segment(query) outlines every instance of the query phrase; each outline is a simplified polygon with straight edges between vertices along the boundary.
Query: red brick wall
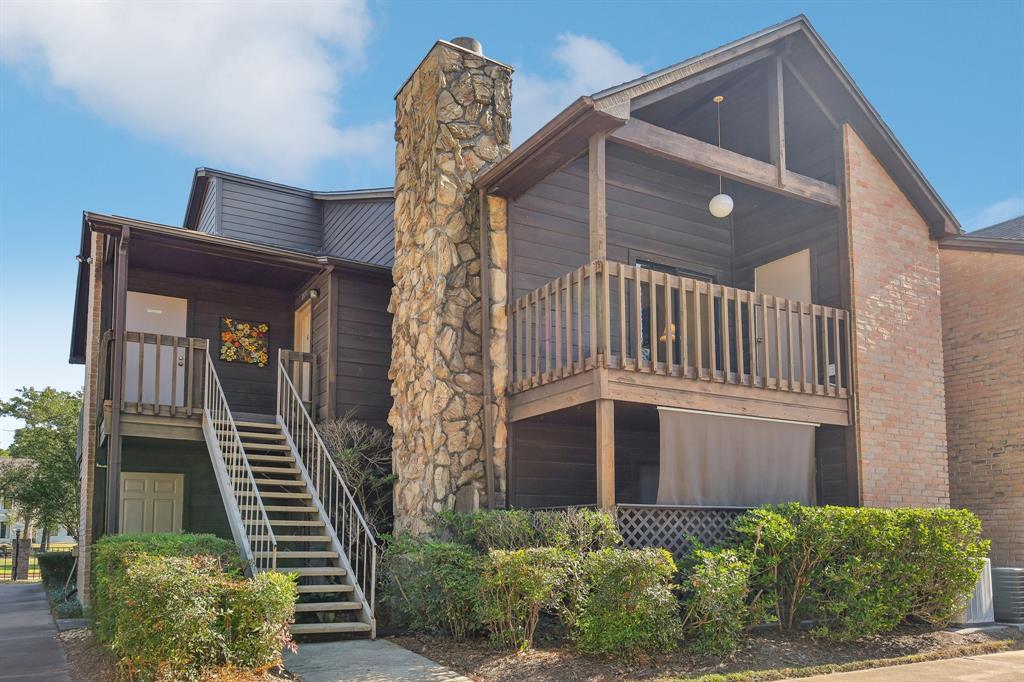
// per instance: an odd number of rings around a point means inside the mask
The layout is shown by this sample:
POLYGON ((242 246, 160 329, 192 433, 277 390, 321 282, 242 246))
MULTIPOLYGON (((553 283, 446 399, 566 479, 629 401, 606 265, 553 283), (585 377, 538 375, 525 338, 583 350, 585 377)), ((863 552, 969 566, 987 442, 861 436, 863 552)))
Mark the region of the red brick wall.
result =
POLYGON ((994 565, 1024 567, 1024 255, 945 249, 941 250, 942 303, 951 501, 954 506, 969 508, 981 517, 986 536, 992 540, 991 558, 994 565))
POLYGON ((843 129, 850 256, 852 265, 852 306, 855 319, 854 346, 857 433, 862 504, 866 506, 945 506, 949 504, 938 252, 937 243, 930 238, 927 225, 852 128, 847 124, 843 129))

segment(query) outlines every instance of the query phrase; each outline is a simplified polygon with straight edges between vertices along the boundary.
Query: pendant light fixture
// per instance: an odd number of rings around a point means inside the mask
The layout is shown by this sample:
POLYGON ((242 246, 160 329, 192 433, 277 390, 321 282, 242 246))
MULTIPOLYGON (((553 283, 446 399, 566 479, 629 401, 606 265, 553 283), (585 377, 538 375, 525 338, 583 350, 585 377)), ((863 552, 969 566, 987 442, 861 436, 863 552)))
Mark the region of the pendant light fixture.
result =
MULTIPOLYGON (((719 174, 719 193, 712 198, 709 203, 709 210, 712 215, 717 218, 726 218, 732 213, 734 206, 734 202, 731 196, 723 192, 723 178, 719 174)), ((724 96, 718 95, 713 98, 713 101, 716 105, 716 116, 718 145, 721 149, 721 125, 720 110, 721 104, 724 100, 724 96)))

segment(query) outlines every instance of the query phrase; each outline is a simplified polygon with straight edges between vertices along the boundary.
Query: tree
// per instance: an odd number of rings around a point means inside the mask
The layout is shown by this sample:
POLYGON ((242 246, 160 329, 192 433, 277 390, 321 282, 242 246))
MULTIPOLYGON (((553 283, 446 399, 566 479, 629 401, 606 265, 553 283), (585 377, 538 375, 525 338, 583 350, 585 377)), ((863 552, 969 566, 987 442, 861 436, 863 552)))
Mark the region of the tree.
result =
POLYGON ((17 390, 17 395, 7 401, 0 401, 0 415, 22 420, 24 426, 16 430, 13 441, 0 462, 0 493, 23 518, 27 528, 31 525, 51 529, 62 526, 72 535, 77 528, 79 506, 77 448, 79 414, 82 406, 82 393, 62 391, 49 387, 39 390, 29 386, 17 390))

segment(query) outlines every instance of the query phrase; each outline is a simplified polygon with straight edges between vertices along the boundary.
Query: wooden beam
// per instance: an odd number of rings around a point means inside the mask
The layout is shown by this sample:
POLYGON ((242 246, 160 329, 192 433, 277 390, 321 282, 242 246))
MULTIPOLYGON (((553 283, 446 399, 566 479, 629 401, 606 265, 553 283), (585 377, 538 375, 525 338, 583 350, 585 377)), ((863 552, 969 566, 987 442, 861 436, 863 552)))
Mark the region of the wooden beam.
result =
POLYGON ((588 181, 589 203, 589 245, 590 261, 603 260, 607 258, 607 228, 606 137, 602 132, 589 138, 589 162, 588 181))
POLYGON ((612 141, 703 171, 724 176, 755 187, 807 202, 832 207, 839 207, 839 193, 837 186, 795 173, 787 173, 785 184, 780 184, 776 166, 660 127, 637 119, 631 119, 628 123, 610 134, 612 141))
POLYGON ((634 111, 663 100, 714 80, 769 57, 774 53, 774 47, 766 47, 708 69, 704 71, 656 90, 637 96, 630 101, 630 110, 634 111))
POLYGON ((840 130, 840 125, 828 108, 810 86, 802 74, 788 58, 783 58, 783 63, 800 86, 821 112, 828 120, 835 129, 840 130))
POLYGON ((110 422, 110 437, 108 443, 106 487, 105 524, 106 534, 116 534, 119 530, 119 502, 121 459, 121 436, 120 421, 123 390, 123 374, 125 345, 128 251, 131 230, 126 226, 122 226, 115 261, 115 285, 113 295, 113 308, 114 344, 112 364, 111 394, 112 410, 110 422))
POLYGON ((783 84, 783 66, 781 58, 776 57, 772 66, 774 86, 769 85, 769 128, 770 146, 772 162, 776 168, 777 183, 780 187, 786 185, 786 152, 785 129, 785 114, 783 84))
POLYGON ((595 401, 596 411, 596 452, 597 504, 600 509, 609 511, 615 508, 615 450, 614 427, 614 400, 600 399, 595 401))

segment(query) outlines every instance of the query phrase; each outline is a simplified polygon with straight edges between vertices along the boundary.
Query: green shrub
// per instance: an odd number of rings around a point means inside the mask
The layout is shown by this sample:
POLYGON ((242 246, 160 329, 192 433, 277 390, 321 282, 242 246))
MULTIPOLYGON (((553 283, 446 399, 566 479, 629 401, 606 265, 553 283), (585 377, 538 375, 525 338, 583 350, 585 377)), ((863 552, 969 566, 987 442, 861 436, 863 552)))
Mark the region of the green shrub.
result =
POLYGON ((750 610, 747 602, 752 566, 750 555, 726 548, 714 550, 695 548, 691 558, 691 566, 683 584, 683 630, 692 650, 697 653, 728 654, 738 647, 741 635, 751 620, 750 610))
POLYGON ((208 670, 226 665, 245 670, 261 670, 277 662, 283 647, 290 642, 287 625, 293 619, 296 590, 292 576, 275 573, 262 573, 249 580, 241 576, 241 563, 233 544, 211 536, 153 535, 104 537, 94 547, 94 616, 96 636, 117 655, 123 668, 136 678, 165 680, 198 679, 208 670))
POLYGON ((792 628, 803 619, 815 620, 819 634, 838 640, 846 640, 890 630, 911 617, 935 625, 943 625, 958 611, 977 580, 989 544, 980 538, 980 521, 967 510, 933 509, 884 509, 833 507, 808 507, 793 504, 755 509, 738 518, 734 525, 741 544, 749 550, 760 545, 750 584, 758 599, 779 621, 782 627, 792 628))
POLYGON ((567 553, 557 548, 548 547, 513 550, 493 550, 489 553, 480 582, 481 616, 490 633, 492 641, 502 646, 525 650, 531 647, 541 610, 554 610, 562 599, 566 580, 569 575, 567 553))
POLYGON ((669 651, 675 647, 681 634, 681 624, 672 582, 677 570, 670 554, 662 549, 625 550, 621 549, 605 549, 586 554, 582 560, 587 589, 576 618, 577 642, 583 652, 629 659, 647 654, 669 651))
POLYGON ((581 552, 619 545, 622 541, 613 516, 605 512, 588 509, 568 509, 553 511, 501 510, 484 510, 470 513, 442 512, 435 517, 434 530, 436 537, 472 547, 476 552, 485 553, 493 549, 508 550, 552 546, 581 552))
MULTIPOLYGON (((75 565, 75 555, 71 552, 43 552, 35 555, 37 559, 42 583, 46 589, 63 588, 72 572, 75 565)), ((75 583, 72 578, 71 583, 75 583)))
POLYGON ((226 581, 222 614, 224 629, 228 644, 228 662, 240 669, 264 669, 276 663, 280 658, 280 652, 291 642, 287 624, 293 620, 297 593, 294 579, 289 575, 273 572, 264 572, 256 575, 250 580, 226 581))
POLYGON ((385 603, 393 620, 414 630, 434 634, 443 633, 460 640, 480 630, 481 624, 478 595, 478 587, 484 561, 466 545, 400 537, 392 540, 385 555, 384 563, 387 585, 385 603))

